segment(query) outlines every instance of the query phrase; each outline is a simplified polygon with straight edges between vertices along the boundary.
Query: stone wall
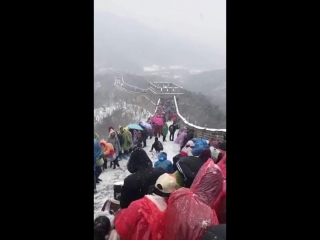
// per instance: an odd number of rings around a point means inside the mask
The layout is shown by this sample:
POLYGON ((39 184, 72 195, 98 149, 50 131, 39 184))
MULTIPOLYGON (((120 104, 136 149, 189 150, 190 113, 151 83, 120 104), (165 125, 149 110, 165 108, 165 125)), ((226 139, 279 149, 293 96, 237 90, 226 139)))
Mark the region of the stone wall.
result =
MULTIPOLYGON (((193 130, 195 134, 195 137, 199 137, 204 138, 211 140, 223 140, 223 136, 227 135, 226 134, 226 129, 213 129, 197 126, 188 122, 182 115, 184 113, 180 113, 178 107, 176 99, 176 95, 175 97, 174 95, 174 99, 176 107, 177 113, 181 120, 180 122, 182 127, 187 126, 185 127, 189 130, 193 130)), ((170 95, 155 94, 150 91, 150 90, 146 93, 145 94, 141 94, 141 92, 133 92, 129 89, 126 89, 126 84, 122 87, 118 86, 119 91, 120 90, 125 91, 129 94, 134 95, 133 98, 133 102, 148 110, 149 112, 154 113, 156 109, 156 106, 160 97, 167 97, 170 95)), ((177 95, 178 98, 180 96, 178 95, 177 95)))
POLYGON ((195 137, 204 138, 211 140, 216 140, 221 141, 226 134, 226 129, 214 129, 201 127, 190 123, 183 117, 179 111, 176 99, 176 97, 174 97, 177 113, 180 119, 181 119, 180 122, 182 127, 186 127, 189 130, 193 130, 195 135, 195 137))

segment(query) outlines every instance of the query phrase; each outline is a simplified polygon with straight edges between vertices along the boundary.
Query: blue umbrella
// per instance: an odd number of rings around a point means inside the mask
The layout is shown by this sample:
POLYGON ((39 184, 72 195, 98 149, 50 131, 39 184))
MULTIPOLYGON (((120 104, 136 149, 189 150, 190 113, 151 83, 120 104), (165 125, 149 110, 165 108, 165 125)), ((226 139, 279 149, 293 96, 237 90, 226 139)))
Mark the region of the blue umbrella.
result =
POLYGON ((137 124, 129 124, 127 127, 130 129, 141 130, 142 131, 143 130, 142 127, 137 124))

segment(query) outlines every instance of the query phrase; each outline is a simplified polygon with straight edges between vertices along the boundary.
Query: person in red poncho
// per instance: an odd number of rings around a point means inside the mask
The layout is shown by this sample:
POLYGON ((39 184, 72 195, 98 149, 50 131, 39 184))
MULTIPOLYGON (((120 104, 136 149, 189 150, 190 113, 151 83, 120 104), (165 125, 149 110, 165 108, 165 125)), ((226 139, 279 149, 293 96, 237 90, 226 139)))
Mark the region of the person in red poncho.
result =
POLYGON ((223 177, 219 168, 210 157, 205 164, 201 168, 197 174, 190 189, 182 187, 171 194, 168 201, 168 205, 165 217, 165 225, 164 240, 201 240, 203 236, 210 226, 217 225, 220 223, 214 210, 211 209, 212 202, 218 197, 222 190, 223 181, 223 177))
POLYGON ((223 190, 220 194, 217 200, 214 201, 212 205, 212 209, 213 209, 216 211, 220 224, 225 224, 226 222, 226 152, 223 157, 219 163, 217 164, 221 170, 224 178, 223 186, 223 190))
POLYGON ((224 180, 223 183, 223 189, 219 196, 213 204, 212 207, 216 213, 220 224, 226 224, 226 180, 224 180))
POLYGON ((114 222, 116 231, 121 238, 121 240, 164 240, 164 228, 165 224, 164 221, 167 204, 166 200, 170 195, 174 191, 178 188, 175 178, 171 175, 166 173, 160 176, 157 180, 151 195, 146 195, 142 198, 131 203, 128 208, 122 209, 115 218, 114 222))
POLYGON ((217 165, 219 166, 222 172, 224 178, 226 181, 226 152, 225 152, 222 158, 217 165))

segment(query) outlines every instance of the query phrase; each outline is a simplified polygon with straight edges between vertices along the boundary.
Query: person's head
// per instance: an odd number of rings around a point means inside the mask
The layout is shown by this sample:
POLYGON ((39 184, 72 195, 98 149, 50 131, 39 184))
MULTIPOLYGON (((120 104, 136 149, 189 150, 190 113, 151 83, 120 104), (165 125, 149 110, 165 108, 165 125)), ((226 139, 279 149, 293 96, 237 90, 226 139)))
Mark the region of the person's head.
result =
POLYGON ((111 138, 114 138, 116 135, 116 133, 113 128, 112 130, 111 128, 110 133, 111 134, 109 134, 111 138))
POLYGON ((111 229, 111 224, 109 218, 105 216, 98 216, 94 221, 94 239, 97 240, 104 240, 106 235, 108 235, 111 229))
POLYGON ((114 130, 115 129, 111 126, 108 128, 109 132, 112 130, 110 129, 114 130))
POLYGON ((214 139, 215 140, 212 140, 210 145, 214 147, 215 148, 219 148, 219 142, 214 139))
POLYGON ((162 152, 158 155, 158 159, 159 161, 163 161, 167 160, 167 153, 163 152, 162 152))
POLYGON ((165 173, 161 175, 157 180, 154 187, 153 192, 155 194, 162 197, 168 198, 172 192, 179 188, 175 176, 171 174, 165 173))
POLYGON ((131 154, 127 164, 127 170, 131 173, 137 172, 138 170, 143 169, 147 169, 152 168, 152 162, 145 151, 142 148, 138 147, 134 149, 131 154))
POLYGON ((193 141, 189 140, 186 144, 186 148, 187 147, 193 148, 195 145, 193 141))
POLYGON ((155 142, 158 142, 158 137, 155 137, 155 142))
POLYGON ((120 127, 120 132, 123 133, 123 127, 120 127))

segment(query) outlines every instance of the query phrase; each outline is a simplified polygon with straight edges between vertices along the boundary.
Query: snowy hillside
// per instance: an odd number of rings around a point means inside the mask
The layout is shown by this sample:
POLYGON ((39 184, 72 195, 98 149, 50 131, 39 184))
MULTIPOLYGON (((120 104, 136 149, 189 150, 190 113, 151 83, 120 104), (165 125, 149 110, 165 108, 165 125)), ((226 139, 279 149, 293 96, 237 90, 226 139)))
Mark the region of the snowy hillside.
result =
MULTIPOLYGON (((113 198, 113 187, 114 183, 119 182, 123 182, 124 178, 130 174, 127 170, 126 165, 128 161, 126 160, 122 160, 118 162, 123 170, 107 168, 99 177, 103 181, 97 185, 98 194, 94 195, 94 209, 95 215, 99 214, 100 210, 107 199, 113 198)), ((164 149, 163 151, 167 153, 168 159, 172 161, 173 157, 179 153, 180 149, 179 145, 171 141, 162 142, 162 138, 159 138, 163 145, 164 149)), ((147 138, 147 147, 143 149, 147 152, 149 157, 153 163, 158 160, 154 150, 152 153, 149 152, 154 141, 154 137, 151 139, 147 138)), ((172 124, 172 122, 167 122, 168 126, 172 124)), ((174 140, 175 139, 178 131, 176 131, 174 140)))
POLYGON ((100 108, 98 108, 94 109, 94 116, 95 122, 102 122, 103 118, 105 118, 111 115, 115 110, 119 110, 121 109, 124 113, 131 114, 132 116, 132 123, 137 123, 143 119, 147 119, 148 117, 152 116, 152 113, 141 107, 136 105, 128 104, 120 100, 114 104, 108 106, 106 105, 100 108))

